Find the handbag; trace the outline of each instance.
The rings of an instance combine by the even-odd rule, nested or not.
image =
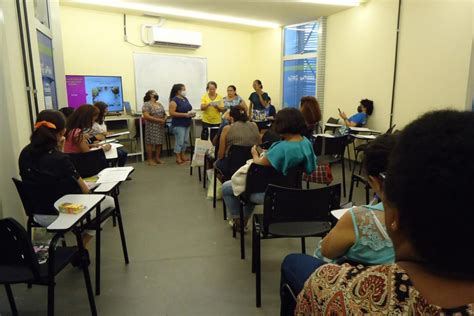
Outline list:
[[[200,138],[196,138],[195,142],[194,151],[191,164],[192,167],[204,166],[204,161],[206,153],[213,145],[212,144],[209,140],[201,140]]]
[[[246,164],[241,167],[232,175],[231,180],[232,187],[234,195],[234,196],[238,196],[244,192],[245,192],[246,184],[246,179],[248,171],[250,167],[253,162],[253,159],[248,159],[250,160],[247,160]]]
[[[324,164],[326,165],[318,165],[316,169],[313,173],[309,174],[303,173],[303,181],[328,185],[333,182],[333,177],[330,165],[328,164]]]

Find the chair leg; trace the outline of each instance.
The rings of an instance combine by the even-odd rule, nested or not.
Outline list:
[[[352,168],[351,161],[351,155],[350,151],[349,146],[345,146],[347,147],[348,157],[349,170],[353,169]],[[353,143],[355,149],[355,145],[353,141]],[[344,156],[343,157],[344,159]]]
[[[301,241],[302,253],[305,254],[306,254],[306,249],[305,238],[303,237],[302,236]]]
[[[306,181],[306,189],[310,189],[310,185],[309,181]]]
[[[255,220],[253,220],[252,223],[252,255],[251,272],[254,273],[256,272],[256,232],[257,234]]]
[[[113,227],[116,227],[117,223],[117,221],[115,213],[111,215],[113,216],[112,217]]]
[[[54,314],[54,302],[55,290],[54,277],[52,277],[53,279],[53,281],[48,284],[48,313],[47,311],[48,316],[53,316]]]
[[[240,241],[241,255],[241,259],[244,260],[245,258],[245,245],[244,226],[244,207],[241,203],[240,208]]]
[[[190,166],[190,176],[194,175],[193,174],[193,168],[194,167]]]
[[[125,234],[123,226],[123,222],[122,220],[120,207],[117,196],[114,196],[115,203],[116,207],[116,215],[118,222],[120,235],[124,258],[126,264],[129,264],[128,250],[127,249]]]
[[[206,158],[204,158],[204,163],[202,175],[203,179],[204,179],[203,183],[203,187],[205,190],[207,182],[207,178],[206,169],[207,169]]]
[[[346,197],[346,185],[345,178],[346,180],[345,175],[345,165],[344,160],[343,158],[341,162],[342,166],[342,168],[343,182],[342,180],[343,184],[343,196]]]
[[[261,252],[260,235],[256,236],[256,287],[256,307],[261,307]]]
[[[100,222],[98,219],[97,223],[96,232],[95,240],[96,238],[96,251],[95,282],[95,293],[98,297],[100,294],[100,285],[101,273],[100,269],[101,255],[101,231]],[[100,219],[100,206],[101,205],[97,206],[97,213],[96,217]]]
[[[222,199],[223,207],[223,219],[226,220],[227,220],[227,216],[226,207],[225,201]]]
[[[199,165],[198,170],[199,181],[202,181],[201,168]]]
[[[217,198],[216,199],[217,189],[217,182],[216,171],[214,168],[213,183],[213,206],[214,210],[216,208],[216,204]]]
[[[17,316],[18,314],[17,308],[15,303],[13,294],[11,288],[10,284],[5,284],[5,288],[10,306],[11,310],[13,316]]]
[[[85,257],[85,250],[82,241],[82,237],[80,232],[76,231],[75,233],[78,246],[80,253],[82,253],[82,259],[83,257],[82,263],[82,267],[84,278],[86,284],[86,288],[88,296],[89,303],[92,315],[95,316],[97,315],[97,311],[96,308],[94,295],[88,267],[88,262],[86,262]]]

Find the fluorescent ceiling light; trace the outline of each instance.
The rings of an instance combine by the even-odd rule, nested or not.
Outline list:
[[[277,28],[281,26],[279,23],[267,21],[250,19],[218,14],[214,14],[205,12],[189,10],[175,8],[162,6],[126,2],[114,0],[74,0],[66,2],[68,3],[84,4],[98,6],[120,9],[125,9],[139,11],[150,14],[172,16],[181,17],[227,23],[245,25],[249,26],[267,28]]]
[[[347,6],[356,6],[360,5],[361,0],[297,0],[297,2],[304,3],[310,3],[328,5]]]

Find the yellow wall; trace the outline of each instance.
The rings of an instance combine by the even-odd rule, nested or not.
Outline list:
[[[168,20],[164,23],[164,27],[198,31],[203,34],[203,46],[196,50],[156,47],[135,47],[123,41],[123,14],[61,6],[61,15],[65,68],[66,74],[103,75],[120,75],[123,79],[124,99],[135,105],[135,89],[133,57],[133,52],[152,52],[207,57],[208,61],[208,79],[217,81],[220,94],[225,94],[227,85],[235,84],[240,95],[247,99],[252,90],[252,81],[258,78],[264,81],[265,89],[272,97],[277,96],[280,103],[280,64],[281,40],[276,38],[280,34],[280,30],[263,31],[255,32]],[[142,45],[140,34],[142,24],[156,24],[157,20],[152,18],[128,15],[127,20],[128,27],[127,31],[129,40],[136,44]],[[267,60],[263,63],[257,63],[257,59],[271,55],[271,61]],[[165,99],[169,91],[157,91]],[[268,47],[272,51],[277,50],[275,54],[268,54]],[[266,37],[271,43],[267,45]]]
[[[472,32],[471,2],[466,0],[439,0],[435,1],[415,0],[404,0],[402,9],[397,87],[395,97],[394,122],[399,129],[423,113],[436,108],[448,107],[464,110],[466,101],[469,64],[471,54]],[[372,0],[366,4],[328,17],[326,83],[325,119],[331,116],[336,116],[338,107],[352,114],[359,100],[365,97],[373,99],[375,103],[375,112],[369,123],[369,127],[384,131],[389,127],[394,58],[398,0]]]
[[[264,86],[264,90],[269,94],[272,99],[272,103],[277,107],[277,109],[281,108],[282,92],[281,82],[282,76],[281,76],[282,34],[282,29],[269,29],[255,32],[253,38],[253,54],[252,58],[255,63],[255,79],[260,79]]]
[[[400,59],[396,95],[396,105],[394,113],[395,122],[405,125],[425,111],[447,107],[464,110],[467,90],[472,43],[472,2],[464,0],[445,0],[431,1],[428,6],[424,0],[408,0],[402,11],[402,22],[400,38]]]
[[[364,98],[372,99],[375,104],[375,111],[368,125],[375,129],[386,130],[389,123],[389,117],[391,94],[395,45],[396,9],[395,1],[374,0],[366,4],[328,17],[327,24],[326,77],[325,88],[325,101],[324,116],[325,120],[330,117],[338,117],[338,107],[349,115],[355,113],[360,100]]]

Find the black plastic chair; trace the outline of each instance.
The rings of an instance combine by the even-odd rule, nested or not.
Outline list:
[[[56,234],[51,241],[49,245],[49,252],[48,261],[43,264],[39,264],[30,239],[26,231],[18,222],[11,218],[8,218],[0,220],[0,284],[4,284],[12,313],[16,316],[18,312],[10,284],[24,283],[42,285],[48,286],[48,315],[54,315],[55,276],[67,266],[77,256],[81,256],[81,267],[82,267],[92,315],[97,315],[97,314],[85,252],[81,240],[81,236],[79,231],[75,232],[79,247],[57,247],[57,243],[59,239],[60,235]]]
[[[256,214],[253,218],[252,247],[252,272],[256,274],[256,306],[261,307],[261,245],[260,241],[264,239],[287,238],[301,238],[302,253],[306,253],[305,237],[323,237],[330,231],[333,221],[330,211],[339,208],[341,197],[340,195],[341,187],[340,183],[332,186],[317,189],[305,190],[281,187],[273,185],[269,185],[265,193],[264,210],[263,214]]]
[[[351,184],[349,193],[348,202],[352,202],[354,187],[355,185],[359,186],[358,185],[360,181],[363,185],[364,183],[366,205],[369,205],[370,201],[370,189],[371,189],[370,185],[367,180],[363,177],[359,175],[352,175],[351,180]]]
[[[263,166],[252,163],[249,168],[246,179],[246,185],[245,192],[239,195],[240,205],[240,211],[239,215],[240,221],[240,237],[241,259],[245,259],[244,217],[244,206],[247,205],[253,204],[250,199],[251,195],[255,193],[261,193],[266,192],[267,187],[271,184],[289,188],[294,188],[301,189],[302,185],[302,167],[300,166],[295,167],[288,170],[287,175],[285,175],[277,171],[272,167]],[[233,228],[233,237],[236,238],[236,226],[234,223]]]
[[[246,146],[232,145],[229,149],[227,156],[227,170],[221,170],[214,164],[213,192],[214,193],[213,202],[213,207],[216,208],[216,198],[217,178],[222,183],[231,179],[232,175],[241,167],[246,164],[246,161],[252,158],[251,150],[252,146]],[[226,211],[224,207],[224,220],[227,220]]]
[[[327,123],[334,124],[339,124],[339,119],[331,117],[327,120]],[[337,127],[335,127],[325,126],[324,131],[325,134],[328,131],[335,133]]]
[[[26,181],[22,181],[16,178],[12,178],[18,193],[27,217],[27,232],[31,239],[32,235],[32,227],[43,227],[47,226],[55,220],[58,215],[58,211],[54,207],[54,202],[66,194],[80,194],[81,192],[77,182],[73,177],[58,181],[54,181],[42,183],[40,185]]]
[[[105,154],[103,150],[94,150],[84,153],[75,153],[67,154],[78,172],[82,178],[86,178],[94,176],[104,169],[109,167]]]
[[[355,164],[358,163],[358,158],[359,154],[364,153],[366,149],[369,142],[370,141],[367,141],[363,143],[356,146],[354,145],[354,151],[355,155],[354,168],[352,173],[354,176],[355,170]],[[386,134],[392,134],[396,125],[397,124],[393,124],[385,133]],[[360,163],[359,166],[359,176],[362,172],[362,163]]]
[[[327,137],[316,137],[313,142],[314,151],[317,157],[318,164],[322,165],[327,164],[333,165],[339,163],[340,163],[342,167],[343,185],[343,192],[344,198],[346,195],[346,190],[345,167],[344,156],[347,145],[352,141],[352,136],[346,135],[347,136],[333,137],[335,138]]]

